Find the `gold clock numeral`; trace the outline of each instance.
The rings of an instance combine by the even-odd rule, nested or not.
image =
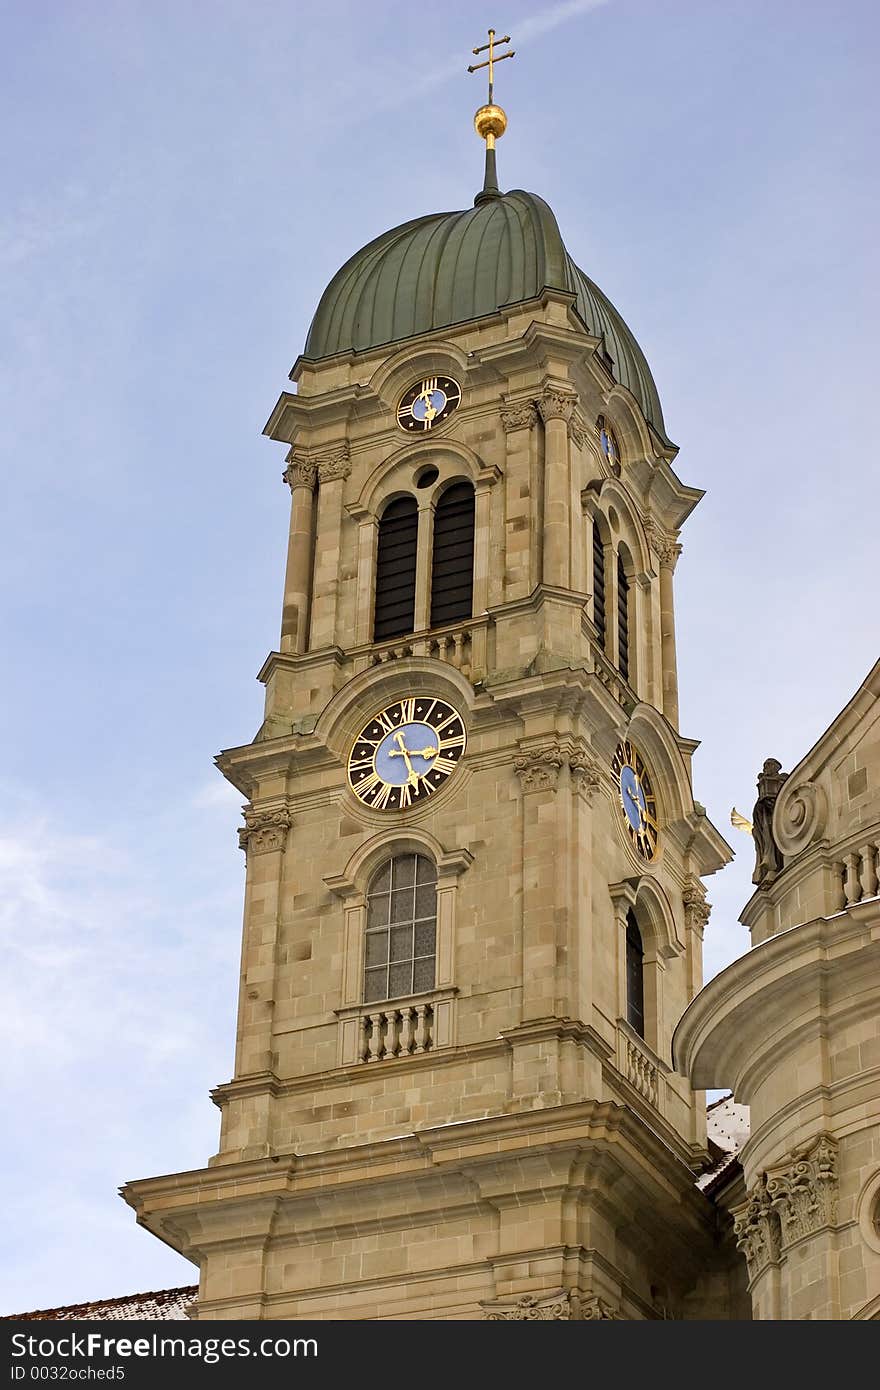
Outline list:
[[[438,756],[434,761],[432,765],[432,771],[448,774],[455,770],[457,765],[456,761],[446,758],[442,756]]]
[[[402,711],[402,722],[406,723],[415,721],[415,710],[416,704],[415,699],[410,698],[403,701],[401,705]]]
[[[404,784],[400,790],[400,805],[401,809],[408,807],[410,805],[412,792],[410,787],[408,784]]]
[[[372,806],[376,809],[386,809],[392,792],[395,790],[391,784],[382,782],[379,790],[372,801]]]
[[[370,775],[360,780],[355,787],[357,794],[362,798],[369,796],[381,785],[381,779],[374,770]]]

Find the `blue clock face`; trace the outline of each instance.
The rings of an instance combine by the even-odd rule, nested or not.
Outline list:
[[[618,780],[620,807],[632,844],[642,858],[650,860],[656,856],[659,836],[656,800],[654,796],[650,775],[639,752],[630,741],[620,743],[612,760],[612,766]]]
[[[465,731],[462,718],[448,702],[428,696],[403,699],[382,710],[365,725],[354,744],[349,760],[348,775],[352,791],[366,806],[376,810],[403,810],[426,800],[440,789],[453,772],[465,750]]]
[[[461,386],[450,377],[426,377],[411,387],[400,400],[397,412],[398,425],[407,430],[429,430],[447,418],[461,401]]]

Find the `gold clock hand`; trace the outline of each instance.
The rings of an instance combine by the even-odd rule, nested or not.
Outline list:
[[[416,756],[426,758],[436,756],[439,752],[439,748],[435,746],[427,747],[423,749],[405,750],[401,744],[401,751],[393,749],[388,750],[388,756],[392,757],[397,756],[404,756],[408,753],[411,756]]]
[[[408,783],[414,787],[418,781],[418,776],[413,769],[409,753],[405,746],[402,731],[398,731],[395,735],[395,739],[398,744],[400,752],[404,759],[408,774]],[[394,750],[389,750],[389,753],[393,755]]]

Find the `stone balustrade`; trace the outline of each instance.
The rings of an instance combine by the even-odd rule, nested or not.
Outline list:
[[[367,1063],[420,1054],[430,1050],[434,1044],[434,1010],[431,1004],[422,1003],[414,1005],[386,1005],[364,1013],[360,1021],[360,1038],[359,1059]]]
[[[837,865],[841,880],[842,894],[842,908],[876,896],[880,885],[880,840],[876,840],[846,853],[843,860]]]
[[[649,1104],[657,1109],[659,1102],[659,1081],[657,1068],[649,1058],[631,1039],[627,1037],[625,1053],[625,1074],[627,1079]]]
[[[476,671],[485,672],[486,646],[489,618],[481,617],[447,627],[404,636],[393,641],[375,644],[352,653],[357,670],[409,657],[425,657],[440,660],[452,666],[470,680]]]

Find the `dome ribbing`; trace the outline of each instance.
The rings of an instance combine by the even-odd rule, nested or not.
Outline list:
[[[615,379],[631,391],[649,422],[665,437],[660,399],[645,358],[628,326],[606,296],[575,264],[566,250],[552,209],[538,196],[519,190],[484,200],[467,210],[425,216],[384,233],[355,254],[334,276],[321,298],[307,337],[304,356],[313,360],[352,350],[363,351],[495,313],[501,307],[538,297],[546,287],[575,295],[575,310],[589,334],[603,339]]]

